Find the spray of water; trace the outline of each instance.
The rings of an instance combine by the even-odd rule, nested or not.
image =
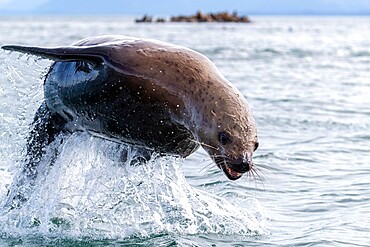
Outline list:
[[[9,211],[4,208],[0,220],[0,228],[3,233],[19,235],[38,234],[50,236],[79,238],[83,237],[116,239],[134,236],[146,237],[154,234],[167,233],[190,234],[205,233],[228,234],[240,234],[245,235],[258,234],[263,231],[263,220],[247,209],[239,208],[223,199],[191,187],[187,182],[181,168],[182,160],[171,157],[154,157],[146,164],[130,164],[135,155],[136,150],[132,147],[93,137],[86,133],[76,133],[68,137],[59,137],[67,139],[57,147],[59,156],[51,167],[49,159],[44,159],[39,166],[39,175],[33,185],[26,189],[19,189],[28,193],[29,200],[20,207]],[[128,152],[128,160],[124,163],[120,158],[121,152]],[[256,209],[256,203],[252,207]]]

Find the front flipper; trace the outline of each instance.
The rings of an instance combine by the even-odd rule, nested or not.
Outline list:
[[[33,123],[33,128],[30,133],[27,139],[26,162],[24,167],[24,171],[28,174],[32,175],[32,170],[37,167],[37,164],[45,153],[45,147],[55,140],[56,136],[62,131],[65,121],[59,115],[51,114],[44,101],[36,112]]]
[[[31,193],[40,169],[39,164],[43,161],[46,155],[52,166],[57,156],[57,146],[52,149],[47,149],[47,146],[55,140],[57,136],[61,133],[63,124],[62,119],[57,117],[56,115],[52,115],[48,109],[44,102],[39,108],[35,115],[33,123],[33,129],[31,130],[27,139],[26,156],[23,162],[20,173],[18,174],[9,190],[5,205],[9,209],[19,208],[23,203],[27,201]]]

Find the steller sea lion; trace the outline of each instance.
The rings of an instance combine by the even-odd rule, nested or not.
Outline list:
[[[51,48],[31,47],[12,45],[3,46],[2,49],[35,55],[55,61],[51,66],[44,83],[44,102],[36,114],[34,128],[29,139],[27,153],[30,157],[28,167],[34,167],[44,152],[44,147],[54,140],[60,132],[87,131],[94,135],[120,142],[128,143],[145,148],[150,152],[187,157],[201,145],[229,179],[235,180],[253,168],[252,155],[258,146],[258,142],[255,123],[251,110],[245,98],[219,71],[209,59],[199,53],[187,48],[159,41],[122,36],[100,36],[83,39],[69,46]]]

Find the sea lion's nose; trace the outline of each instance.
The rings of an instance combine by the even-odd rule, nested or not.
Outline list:
[[[235,164],[233,164],[232,169],[236,171],[242,173],[248,172],[251,168],[253,164],[251,159],[247,159],[249,158],[247,157],[242,156],[237,159]]]

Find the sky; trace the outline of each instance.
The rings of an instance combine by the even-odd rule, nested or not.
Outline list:
[[[198,10],[205,12],[232,11],[237,11],[244,14],[272,14],[289,15],[293,14],[302,15],[308,14],[329,15],[341,14],[358,15],[370,15],[370,0],[0,0],[0,14],[28,14],[32,15],[47,14],[79,14],[83,15],[90,14],[100,14],[105,15],[114,14],[141,15],[145,14],[158,15],[167,15],[190,14]]]

